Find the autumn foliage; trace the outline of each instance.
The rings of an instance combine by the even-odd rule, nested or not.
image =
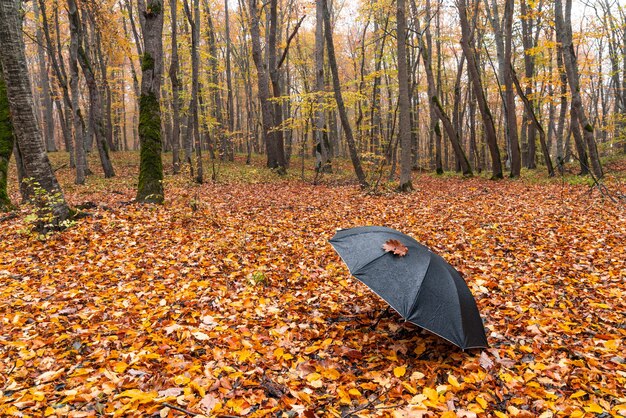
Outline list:
[[[120,176],[105,183],[90,176],[88,187],[73,187],[69,168],[59,172],[69,202],[74,206],[88,201],[96,203],[87,216],[68,229],[41,239],[26,231],[26,205],[18,218],[3,220],[0,232],[0,416],[306,416],[495,416],[499,417],[622,416],[626,414],[625,314],[626,220],[623,207],[582,186],[561,183],[535,184],[524,181],[491,182],[483,179],[443,179],[425,175],[414,178],[414,193],[366,195],[353,184],[312,185],[294,179],[257,183],[242,178],[198,186],[185,178],[166,176],[163,206],[133,204],[136,167],[119,167]],[[395,316],[383,319],[374,331],[369,327],[386,304],[351,276],[328,242],[336,229],[371,224],[386,225],[406,232],[438,253],[464,274],[483,317],[491,349],[465,352]]]

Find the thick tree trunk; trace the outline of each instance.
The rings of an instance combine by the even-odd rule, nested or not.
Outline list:
[[[472,40],[471,30],[468,19],[467,14],[466,0],[455,0],[458,7],[462,32],[461,46],[466,56],[468,64],[468,73],[473,90],[476,97],[483,121],[486,140],[490,151],[492,162],[492,179],[499,179],[503,178],[503,174],[500,154],[497,142],[497,136],[492,114],[489,108],[483,88],[478,65],[476,61],[474,48]]]
[[[580,93],[580,87],[578,67],[574,49],[572,37],[571,14],[572,0],[566,0],[565,15],[563,15],[562,0],[555,0],[554,4],[555,10],[555,24],[558,42],[562,45],[563,57],[572,99],[572,107],[576,113],[576,119],[580,125],[583,132],[583,136],[591,162],[591,167],[596,177],[601,178],[603,173],[594,136],[594,129],[585,112]]]
[[[13,152],[14,142],[14,134],[11,122],[9,104],[6,88],[2,71],[2,67],[0,64],[0,212],[8,211],[11,207],[11,202],[7,190],[7,185],[9,162]]]
[[[333,86],[335,98],[340,118],[345,135],[349,150],[350,157],[358,180],[363,189],[369,186],[366,179],[364,171],[363,171],[351,128],[345,107],[341,91],[338,68],[336,60],[329,13],[327,0],[322,0],[324,8],[324,28],[329,64],[333,80]]]
[[[159,0],[138,0],[140,21],[143,33],[144,53],[141,57],[142,78],[141,85],[139,130],[140,146],[140,169],[137,196],[138,202],[151,203],[162,203],[164,198],[163,183],[163,169],[161,155],[162,146],[161,131],[160,90],[162,75],[163,56],[162,45],[163,17],[163,2]]]
[[[49,162],[34,111],[34,105],[29,77],[21,26],[19,4],[18,0],[5,0],[0,3],[0,45],[0,64],[7,91],[10,113],[15,135],[21,154],[25,175],[33,180],[50,195],[52,224],[57,226],[69,216],[70,212],[63,195],[62,191]],[[32,196],[33,189],[24,190],[28,197]]]

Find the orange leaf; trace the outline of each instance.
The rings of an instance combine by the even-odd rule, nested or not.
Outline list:
[[[408,252],[408,248],[399,241],[398,240],[390,239],[384,243],[382,248],[387,252],[391,252],[395,255],[401,256],[405,256]]]

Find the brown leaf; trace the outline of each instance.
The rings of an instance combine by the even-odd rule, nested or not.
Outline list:
[[[408,248],[399,241],[394,239],[389,239],[391,240],[386,241],[382,247],[386,252],[391,252],[395,255],[401,256],[405,256],[408,252]]]

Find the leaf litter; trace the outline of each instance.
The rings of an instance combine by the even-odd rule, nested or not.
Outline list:
[[[4,222],[0,237],[0,416],[8,416],[338,416],[521,416],[626,416],[626,297],[626,218],[622,207],[586,195],[585,187],[504,181],[440,179],[419,175],[414,194],[366,196],[351,186],[314,186],[296,181],[253,184],[238,182],[192,186],[183,181],[169,179],[165,206],[131,205],[132,187],[116,195],[105,189],[86,192],[76,188],[67,193],[73,204],[86,200],[106,202],[72,228],[41,241],[24,234],[22,218]],[[477,301],[491,346],[488,350],[463,352],[395,316],[383,320],[374,331],[369,327],[386,305],[350,275],[327,242],[336,229],[375,224],[399,229],[428,246],[462,272]],[[191,211],[190,200],[201,203]]]

